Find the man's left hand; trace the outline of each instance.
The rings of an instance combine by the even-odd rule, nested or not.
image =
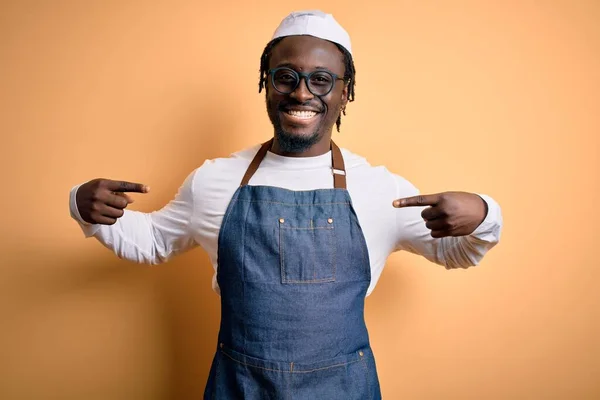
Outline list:
[[[420,207],[429,206],[422,211],[421,215],[425,222],[426,227],[431,230],[431,236],[435,238],[439,238],[447,236],[463,236],[471,234],[483,221],[487,214],[487,203],[479,196],[473,193],[461,192],[444,192],[442,193],[416,196],[398,199],[393,202],[393,206],[397,208],[412,207]]]

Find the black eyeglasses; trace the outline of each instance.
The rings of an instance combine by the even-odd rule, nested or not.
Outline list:
[[[319,70],[308,73],[301,73],[287,67],[280,67],[267,71],[271,78],[272,84],[276,91],[282,94],[289,94],[296,90],[302,77],[304,79],[308,89],[314,96],[324,96],[330,93],[334,86],[336,80],[345,80],[337,75],[328,71],[323,70]]]

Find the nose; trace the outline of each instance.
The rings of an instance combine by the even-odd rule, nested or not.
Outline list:
[[[290,92],[290,97],[291,97],[297,100],[298,102],[303,103],[313,98],[314,97],[312,93],[308,89],[306,80],[303,76],[295,89],[291,94]]]

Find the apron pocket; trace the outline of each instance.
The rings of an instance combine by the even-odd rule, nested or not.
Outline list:
[[[291,398],[289,387],[290,383],[289,374],[277,363],[271,363],[267,361],[247,356],[221,344],[217,355],[218,363],[216,374],[214,393],[213,399],[218,400],[286,400]]]
[[[270,361],[248,356],[221,344],[218,357],[219,361],[216,376],[216,399],[279,399],[308,400],[324,399],[331,400],[360,400],[379,399],[376,373],[372,359],[371,349],[367,347],[352,353],[313,363],[298,363]]]
[[[311,219],[307,227],[298,226],[291,221],[281,218],[279,222],[281,275],[282,283],[322,283],[335,281],[335,264],[336,248],[334,222],[332,218]]]

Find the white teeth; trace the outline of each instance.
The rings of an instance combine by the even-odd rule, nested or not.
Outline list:
[[[302,111],[288,110],[287,113],[292,116],[300,118],[304,118],[308,119],[314,117],[316,114],[316,112],[312,111]]]

